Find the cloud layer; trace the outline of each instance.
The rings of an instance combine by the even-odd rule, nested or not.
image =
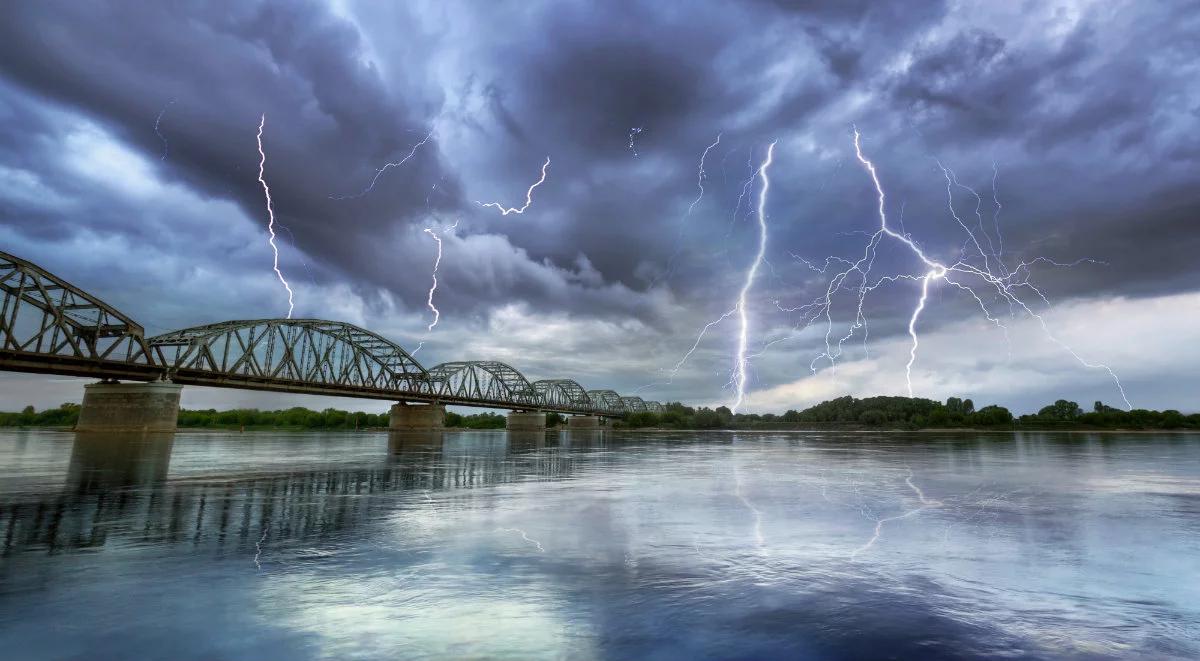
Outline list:
[[[254,134],[264,114],[265,169],[281,230],[282,268],[297,291],[297,314],[358,322],[421,350],[422,361],[491,357],[507,359],[533,376],[574,376],[590,387],[646,388],[647,398],[725,402],[736,332],[731,319],[711,330],[683,369],[668,375],[703,326],[730,308],[757,241],[745,185],[769,141],[776,140],[767,267],[751,292],[752,410],[799,407],[841,391],[896,392],[904,387],[903,357],[915,291],[910,280],[883,286],[868,298],[871,344],[857,334],[839,374],[819,360],[826,330],[795,329],[806,317],[780,311],[808,303],[828,288],[825,257],[857,258],[876,222],[872,182],[854,158],[850,127],[857,127],[888,191],[889,211],[928,253],[953,261],[965,238],[951,214],[943,165],[981,196],[951,186],[954,210],[1003,247],[1005,259],[1095,260],[1067,269],[1035,266],[1033,280],[1060,311],[1047,318],[1090,327],[1078,337],[1091,359],[1128,372],[1135,405],[1196,407],[1171,394],[1197,389],[1196,323],[1187,324],[1200,269],[1198,88],[1200,11],[1193,3],[1071,2],[1029,8],[988,2],[720,2],[686,9],[667,3],[244,3],[228,7],[167,3],[25,3],[11,8],[0,34],[0,247],[42,264],[160,330],[230,318],[281,316],[287,300],[271,269]],[[939,287],[920,323],[936,358],[916,381],[919,395],[960,394],[1028,410],[1050,394],[1115,400],[1107,375],[1061,365],[1030,341],[1014,343],[1012,359],[978,370],[1009,349],[962,291]],[[436,302],[443,316],[431,334],[426,300],[436,245],[422,229],[457,223],[445,239]],[[553,163],[528,212],[504,216],[478,201],[519,205],[547,156]],[[922,272],[910,255],[890,244],[878,251],[877,274]],[[836,300],[832,315],[842,335],[854,321],[852,298]],[[705,162],[704,197],[697,203],[699,155],[721,135]],[[1163,358],[1168,378],[1155,380],[1141,369]],[[1088,323],[1117,308],[1123,323]],[[1018,335],[1029,326],[1020,314],[1007,322]]]

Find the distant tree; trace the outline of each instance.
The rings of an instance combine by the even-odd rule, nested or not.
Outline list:
[[[732,411],[727,406],[720,406],[715,409],[716,414],[720,420],[720,426],[727,426],[732,421],[733,415]]]
[[[1161,419],[1161,427],[1167,429],[1174,429],[1184,426],[1186,419],[1178,410],[1166,410],[1162,412]]]
[[[1013,422],[1013,417],[1010,411],[1006,408],[995,405],[988,405],[974,412],[966,417],[965,421],[972,426],[987,426],[1008,425]]]
[[[712,429],[721,427],[723,423],[721,417],[717,412],[707,408],[700,408],[692,417],[692,427],[702,429]]]
[[[691,421],[690,416],[683,413],[677,410],[665,410],[660,417],[662,426],[673,428],[687,428],[691,426]]]
[[[883,411],[876,409],[870,409],[861,413],[858,418],[859,422],[868,425],[880,425],[886,422],[886,416]]]
[[[697,411],[692,407],[685,406],[679,402],[669,402],[664,406],[664,410],[668,412],[675,412],[685,416],[693,416]]]
[[[1058,421],[1072,421],[1078,418],[1083,412],[1077,403],[1063,399],[1059,399],[1054,404],[1041,408],[1038,413],[1039,418]]]

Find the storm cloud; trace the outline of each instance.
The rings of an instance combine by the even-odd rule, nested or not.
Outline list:
[[[574,375],[590,387],[639,388],[648,399],[725,403],[737,329],[730,321],[711,329],[685,366],[671,373],[704,325],[731,308],[757,244],[750,179],[771,141],[778,141],[768,208],[768,258],[748,301],[753,359],[749,408],[800,407],[831,393],[903,393],[907,327],[917,291],[911,281],[883,286],[868,298],[869,342],[860,329],[848,345],[844,375],[821,359],[828,327],[792,311],[827,292],[826,257],[858,259],[877,224],[875,189],[853,154],[852,127],[856,127],[888,193],[888,212],[930,255],[953,261],[965,238],[950,209],[981,229],[1010,266],[1041,256],[1074,267],[1033,266],[1032,281],[1061,314],[1030,297],[1065,329],[1118,307],[1126,316],[1075,337],[1096,360],[1133,374],[1127,388],[1136,405],[1196,408],[1181,392],[1197,390],[1197,356],[1160,339],[1200,340],[1200,310],[1180,310],[1171,321],[1192,331],[1142,337],[1167,302],[1192,306],[1200,272],[1200,85],[1200,8],[1194,3],[811,2],[736,3],[570,2],[12,3],[0,25],[0,248],[39,263],[140,319],[153,332],[224,319],[283,316],[287,301],[272,271],[255,133],[264,115],[265,172],[280,225],[281,267],[296,289],[297,316],[351,320],[421,350],[421,361],[502,357],[535,378]],[[957,394],[1028,409],[1050,394],[1116,399],[1108,376],[1075,364],[1046,387],[1011,387],[1050,354],[1005,343],[962,291],[940,287],[921,319],[922,331],[945,339],[918,385],[931,398]],[[878,248],[876,274],[921,272],[910,254],[894,243]],[[442,319],[431,333],[426,303],[436,247],[425,228],[444,233],[436,299]],[[1191,365],[1156,382],[1130,345]],[[503,215],[480,202],[519,207],[547,157],[552,162],[526,213]],[[853,296],[833,307],[838,337],[854,324]],[[1015,333],[1030,321],[1022,313],[1011,319]],[[943,166],[964,186],[948,187]],[[978,331],[977,343],[952,339]]]

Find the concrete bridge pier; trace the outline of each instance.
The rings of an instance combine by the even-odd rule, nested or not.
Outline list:
[[[86,385],[81,409],[75,430],[79,432],[172,432],[176,430],[182,386],[166,382],[134,383],[119,383],[115,381],[104,381]]]
[[[446,409],[444,405],[438,404],[411,404],[401,401],[391,407],[389,415],[389,430],[396,431],[440,431],[444,429]]]
[[[388,412],[388,429],[393,432],[440,432],[445,427],[446,419],[446,409],[445,404],[410,404],[406,402],[398,402],[393,404]]]
[[[514,431],[541,431],[546,429],[546,416],[544,412],[536,411],[513,411],[508,414],[506,422],[506,429]]]

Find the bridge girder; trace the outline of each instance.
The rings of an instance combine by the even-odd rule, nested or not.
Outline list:
[[[261,319],[228,321],[187,328],[147,338],[142,326],[98,298],[31,263],[0,250],[0,370],[19,371],[133,380],[167,379],[183,384],[381,399],[425,401],[472,406],[505,407],[618,416],[647,406],[639,397],[623,398],[613,390],[587,390],[571,379],[548,379],[532,383],[511,365],[497,361],[455,361],[425,369],[401,346],[379,335],[348,323],[315,319]]]
[[[174,331],[150,338],[148,342],[158,363],[166,368],[169,376],[205,373],[210,377],[232,381],[270,381],[283,387],[289,384],[373,390],[425,391],[428,385],[428,372],[400,346],[376,334],[348,323],[311,319],[259,319],[222,322]]]
[[[620,395],[616,392],[612,390],[591,390],[586,392],[596,409],[608,415],[622,415],[628,412]]]
[[[593,409],[593,404],[586,391],[579,383],[569,379],[549,379],[534,382],[532,386],[547,407],[554,406],[581,409]]]
[[[497,361],[456,361],[437,365],[428,371],[430,393],[437,396],[503,401],[520,408],[541,408],[545,403],[530,382],[516,369],[505,363]]]
[[[644,412],[647,410],[644,401],[640,397],[634,396],[628,397],[620,397],[627,411],[632,412]]]
[[[43,372],[85,376],[96,375],[95,364],[102,362],[114,364],[113,370],[128,378],[153,379],[157,372],[144,337],[144,329],[130,318],[106,303],[36,265],[4,252],[0,252],[0,289],[3,293],[3,301],[0,305],[0,368],[18,371]]]

